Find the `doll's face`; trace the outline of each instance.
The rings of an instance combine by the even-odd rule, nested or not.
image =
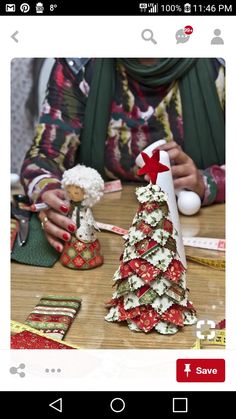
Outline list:
[[[69,199],[75,202],[79,202],[83,201],[85,194],[84,190],[78,186],[74,185],[67,185],[65,188],[66,191]]]

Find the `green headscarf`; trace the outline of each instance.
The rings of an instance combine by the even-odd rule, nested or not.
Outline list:
[[[157,64],[149,66],[143,65],[136,59],[119,59],[125,68],[127,73],[137,81],[147,86],[154,87],[169,84],[178,80],[182,105],[184,132],[184,150],[193,160],[199,169],[204,169],[213,164],[223,165],[225,161],[225,141],[224,114],[221,107],[214,80],[211,60],[206,58],[198,59],[187,58],[181,59],[169,58],[160,60]],[[86,106],[83,132],[81,138],[81,144],[79,150],[79,161],[98,170],[102,174],[104,174],[104,152],[110,115],[111,104],[114,97],[116,72],[116,59],[105,58],[95,60],[94,72],[89,95]]]

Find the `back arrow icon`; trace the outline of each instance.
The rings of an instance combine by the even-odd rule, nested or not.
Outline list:
[[[19,33],[20,32],[16,31],[11,35],[11,37],[17,44],[19,41],[16,37]]]
[[[50,407],[61,413],[62,413],[62,398],[60,398],[54,401],[50,404],[49,403],[49,407]]]

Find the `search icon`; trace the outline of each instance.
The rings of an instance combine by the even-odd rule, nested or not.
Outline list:
[[[154,35],[152,30],[150,29],[144,29],[141,34],[141,37],[146,41],[150,41],[155,44],[157,44],[157,42],[154,38]]]

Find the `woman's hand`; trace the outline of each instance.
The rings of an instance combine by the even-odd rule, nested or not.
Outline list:
[[[157,148],[168,152],[171,164],[171,167],[175,189],[186,189],[197,193],[202,200],[203,196],[204,198],[205,186],[201,172],[197,168],[193,161],[182,149],[176,142],[172,141]]]
[[[61,241],[69,241],[71,238],[71,233],[75,232],[77,228],[70,218],[66,216],[69,210],[69,203],[65,199],[65,191],[58,189],[47,191],[42,194],[42,201],[48,205],[50,209],[39,212],[39,218],[43,226],[47,240],[58,252],[62,252],[63,249],[63,245]]]

